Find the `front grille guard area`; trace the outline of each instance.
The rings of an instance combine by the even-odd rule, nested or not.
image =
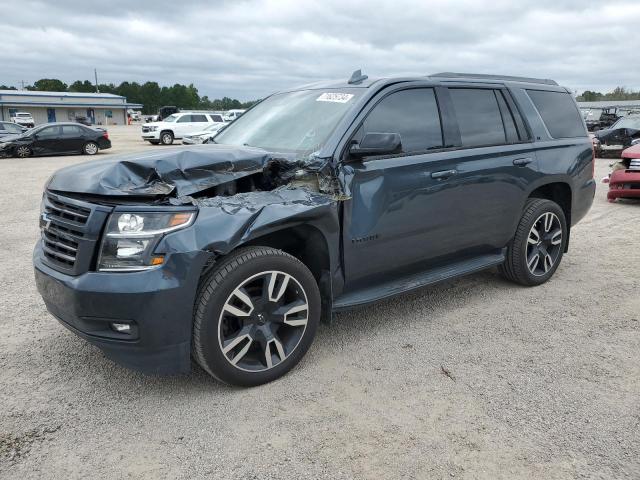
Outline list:
[[[40,221],[43,254],[45,263],[57,270],[73,275],[78,275],[94,268],[100,236],[111,208],[93,204],[61,196],[51,192],[46,192],[43,199],[43,210]]]

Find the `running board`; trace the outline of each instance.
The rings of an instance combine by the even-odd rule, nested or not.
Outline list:
[[[386,283],[348,293],[339,297],[334,300],[333,311],[339,311],[377,301],[426,286],[486,269],[503,263],[506,255],[502,252],[477,257],[467,260],[415,274]]]

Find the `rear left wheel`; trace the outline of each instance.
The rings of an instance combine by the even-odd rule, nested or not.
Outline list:
[[[527,200],[523,214],[512,241],[508,244],[506,259],[499,269],[503,276],[510,280],[523,285],[532,286],[544,283],[552,276],[558,267],[563,255],[567,238],[567,226],[565,216],[561,207],[553,201],[542,199],[531,198]]]
[[[193,354],[198,364],[214,377],[226,383],[241,386],[254,386],[269,382],[285,374],[297,364],[311,345],[317,329],[320,317],[320,293],[314,277],[302,262],[282,251],[266,247],[250,247],[239,250],[222,261],[203,281],[196,302],[193,333]]]

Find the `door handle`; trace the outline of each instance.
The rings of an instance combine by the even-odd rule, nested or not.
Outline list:
[[[431,177],[434,179],[444,179],[454,175],[457,174],[457,170],[446,170],[444,171],[440,171],[431,173]]]
[[[533,160],[530,158],[519,158],[514,160],[513,161],[513,165],[518,166],[525,166],[531,163],[532,163]]]

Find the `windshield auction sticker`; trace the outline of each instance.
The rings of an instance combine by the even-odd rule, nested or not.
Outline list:
[[[320,95],[316,100],[317,101],[327,102],[342,103],[347,103],[355,95],[345,93],[325,92]]]

